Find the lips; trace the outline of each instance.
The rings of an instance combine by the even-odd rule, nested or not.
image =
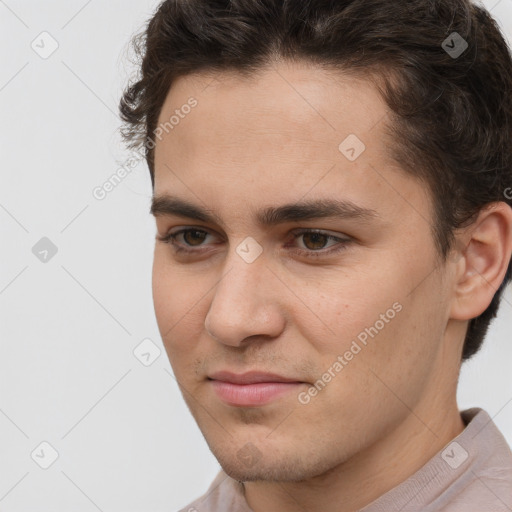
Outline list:
[[[214,391],[219,398],[228,405],[242,407],[255,407],[264,405],[280,398],[294,390],[297,391],[298,387],[305,383],[294,379],[275,374],[254,371],[241,374],[236,374],[224,371],[214,373],[209,376],[209,380]]]
[[[208,377],[211,379],[236,384],[250,384],[268,382],[301,382],[296,379],[290,378],[270,373],[253,371],[242,374],[237,374],[226,371],[221,371],[212,374]]]

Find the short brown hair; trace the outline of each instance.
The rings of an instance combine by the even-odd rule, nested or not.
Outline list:
[[[154,144],[150,146],[162,106],[173,82],[178,77],[201,71],[234,71],[245,74],[255,73],[275,58],[305,61],[371,78],[385,85],[379,91],[392,113],[390,153],[403,169],[426,183],[434,199],[436,221],[431,230],[440,255],[445,261],[454,241],[454,231],[472,221],[484,206],[497,200],[512,204],[512,171],[512,60],[510,51],[496,22],[484,8],[464,0],[167,0],[161,4],[143,32],[134,38],[133,44],[140,61],[140,76],[124,91],[119,108],[124,125],[121,132],[128,147],[143,149],[154,187]],[[468,359],[479,350],[491,321],[496,316],[503,291],[512,274],[510,261],[506,275],[489,306],[481,315],[470,320],[465,339],[462,360]],[[455,46],[455,42],[468,45],[459,56],[445,49]]]

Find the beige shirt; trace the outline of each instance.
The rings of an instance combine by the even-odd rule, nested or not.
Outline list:
[[[361,512],[512,512],[512,452],[505,439],[485,410],[473,408],[461,412],[466,428],[413,475],[359,511]],[[253,512],[245,500],[243,484],[231,478],[221,470],[205,494],[179,512]]]

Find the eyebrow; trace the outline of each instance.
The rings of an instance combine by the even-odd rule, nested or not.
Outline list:
[[[316,200],[304,201],[266,208],[257,213],[256,220],[261,227],[269,227],[288,222],[332,218],[353,219],[364,222],[368,222],[380,216],[376,210],[362,207],[350,201],[330,199],[325,198]],[[215,223],[222,225],[214,211],[196,205],[183,199],[164,194],[152,198],[150,213],[156,217],[161,216],[176,216],[208,223]]]

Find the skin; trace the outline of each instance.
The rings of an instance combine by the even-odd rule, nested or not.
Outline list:
[[[494,203],[469,227],[457,232],[457,248],[444,263],[439,258],[432,235],[433,206],[427,188],[389,159],[386,132],[387,108],[370,82],[324,71],[310,64],[277,62],[248,79],[233,73],[195,74],[180,78],[172,85],[159,118],[163,123],[193,95],[199,104],[155,144],[155,197],[171,195],[212,211],[215,223],[157,212],[153,276],[153,297],[158,325],[172,368],[188,406],[215,457],[230,476],[244,482],[246,498],[254,512],[323,511],[347,512],[363,507],[410,476],[464,429],[455,399],[466,321],[484,311],[504,277],[512,249],[512,210],[504,203]],[[239,374],[253,369],[279,374],[302,382],[296,390],[260,407],[240,407],[224,404],[213,391],[208,375],[223,369]],[[370,219],[338,218],[308,219],[263,228],[256,222],[256,213],[267,207],[323,198],[348,200],[378,214]],[[298,400],[298,391],[307,393],[334,363],[365,328],[372,326],[397,302],[402,308],[306,405]],[[337,148],[349,134],[355,134],[367,147],[352,163]],[[248,236],[260,244],[262,253],[250,264],[235,251]],[[176,243],[192,253],[176,253],[172,245],[157,239],[187,227],[204,231],[176,237]],[[293,236],[300,229],[315,229],[351,242],[307,236]],[[250,461],[239,455],[251,451]]]

